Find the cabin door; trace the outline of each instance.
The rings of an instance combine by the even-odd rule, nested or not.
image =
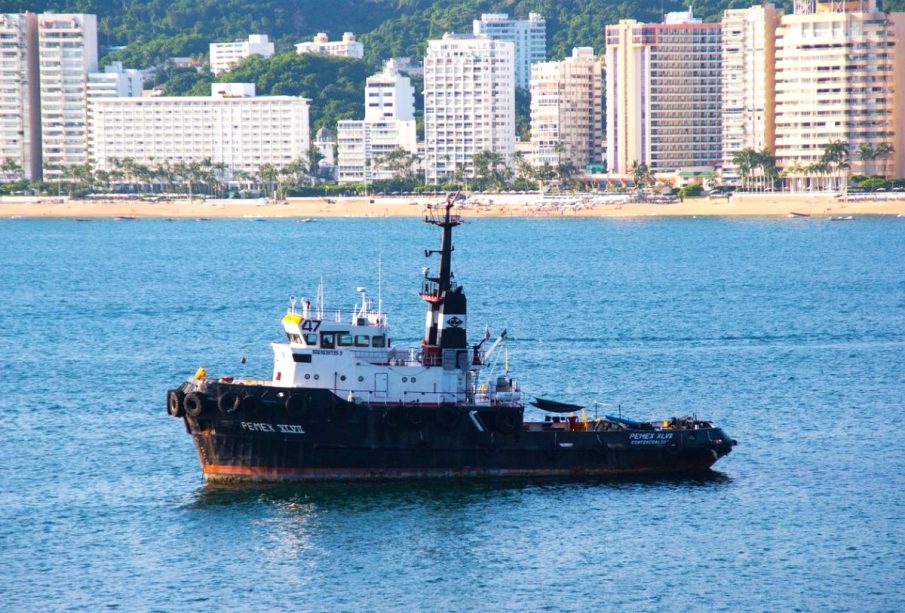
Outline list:
[[[386,401],[388,388],[388,374],[384,373],[375,374],[375,398],[378,400]]]

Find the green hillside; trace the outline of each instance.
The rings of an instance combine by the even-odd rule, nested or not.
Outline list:
[[[255,81],[261,94],[294,94],[313,98],[313,126],[332,125],[337,119],[361,117],[363,110],[361,98],[366,76],[379,68],[385,58],[403,56],[422,58],[427,40],[449,31],[467,32],[482,12],[503,12],[522,17],[531,12],[541,13],[547,20],[549,58],[558,59],[568,55],[573,46],[591,46],[601,51],[605,25],[627,17],[659,22],[663,11],[681,10],[687,2],[680,0],[332,0],[129,0],[0,0],[0,12],[44,11],[97,13],[102,61],[121,60],[127,67],[142,68],[158,65],[171,57],[207,55],[209,42],[241,39],[252,33],[267,33],[276,44],[277,54],[272,60],[253,59],[220,79]],[[362,61],[294,57],[292,46],[322,31],[336,40],[345,31],[353,31],[365,45],[365,57]],[[155,83],[171,94],[207,93],[211,75],[188,69],[163,70]],[[752,0],[694,0],[695,15],[707,20],[717,20],[724,8],[743,8],[753,4]],[[889,0],[884,4],[888,10],[905,11],[905,0]],[[776,3],[790,10],[791,0]]]

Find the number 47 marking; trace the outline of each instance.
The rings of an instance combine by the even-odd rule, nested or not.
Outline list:
[[[305,320],[302,322],[301,329],[302,331],[311,332],[317,332],[321,324],[321,320]]]

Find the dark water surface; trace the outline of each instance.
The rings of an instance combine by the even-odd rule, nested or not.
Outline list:
[[[761,610],[903,610],[905,569],[905,220],[863,217],[847,223],[806,220],[479,220],[457,231],[454,269],[469,295],[472,339],[488,324],[509,329],[512,373],[529,393],[588,402],[641,419],[698,411],[741,442],[708,479],[557,482],[346,484],[291,487],[208,488],[203,485],[198,460],[181,423],[164,414],[165,391],[203,364],[211,374],[271,376],[269,341],[280,339],[280,319],[290,293],[312,297],[322,274],[333,306],[351,307],[357,284],[376,292],[376,259],[381,252],[385,268],[383,293],[396,343],[416,340],[424,312],[416,295],[425,248],[437,246],[435,231],[416,220],[221,221],[217,222],[0,220],[0,328],[2,441],[0,445],[0,609],[291,609]]]

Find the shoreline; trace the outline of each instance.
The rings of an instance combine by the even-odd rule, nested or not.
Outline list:
[[[443,196],[425,197],[391,196],[387,197],[311,198],[294,198],[278,203],[261,200],[181,200],[158,202],[135,199],[111,200],[70,200],[66,198],[0,198],[0,218],[53,218],[66,219],[141,218],[206,219],[210,218],[257,219],[344,217],[355,218],[382,217],[422,217],[426,204],[440,204]],[[584,217],[684,217],[707,216],[742,217],[746,216],[787,217],[793,212],[818,217],[868,215],[905,216],[905,195],[886,195],[880,200],[843,199],[833,194],[740,194],[731,198],[689,198],[682,202],[667,204],[634,203],[586,205],[576,204],[580,197],[563,195],[559,202],[542,199],[536,195],[476,194],[459,210],[464,217]]]

